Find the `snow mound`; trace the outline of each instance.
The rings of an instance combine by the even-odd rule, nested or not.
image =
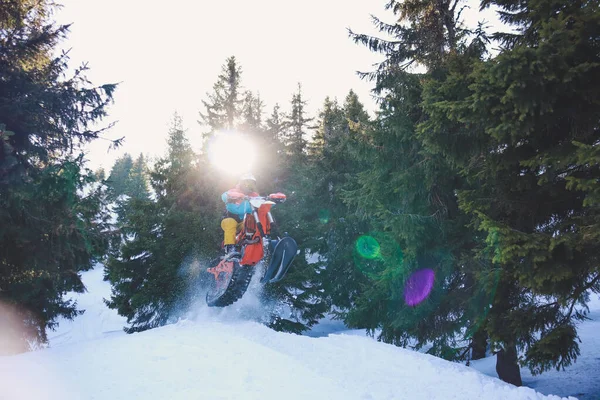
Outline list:
[[[82,280],[86,288],[86,292],[82,293],[69,292],[66,297],[77,302],[77,308],[86,312],[72,320],[62,318],[58,319],[59,324],[55,331],[48,331],[49,347],[55,347],[90,340],[104,338],[111,335],[124,335],[123,327],[126,326],[126,318],[119,316],[116,310],[109,309],[104,303],[104,299],[109,299],[111,295],[111,288],[108,282],[103,281],[104,269],[103,264],[97,264],[93,269],[82,274]]]
[[[275,332],[259,324],[251,322],[227,323],[181,321],[175,324],[137,334],[91,341],[0,359],[0,375],[7,381],[2,386],[7,399],[154,399],[315,399],[355,399],[359,400],[400,399],[499,399],[508,400],[559,399],[555,396],[547,397],[529,388],[517,388],[458,364],[355,336],[338,335],[322,338],[315,338]]]
[[[52,347],[41,351],[0,358],[0,400],[54,399],[58,400],[215,399],[303,399],[385,400],[400,399],[465,399],[511,400],[560,399],[556,396],[545,396],[529,388],[517,388],[465,366],[354,335],[337,334],[318,338],[275,332],[258,323],[243,319],[253,315],[252,295],[237,307],[220,310],[198,308],[193,318],[160,328],[130,335],[118,334],[125,321],[106,308],[101,300],[109,295],[108,284],[102,281],[102,267],[83,275],[89,292],[76,297],[87,313],[62,325],[51,340]]]
[[[588,305],[590,312],[587,316],[589,320],[582,322],[578,327],[579,345],[581,353],[576,362],[562,371],[552,370],[537,376],[532,376],[528,368],[521,368],[523,384],[543,393],[567,394],[576,396],[581,400],[600,400],[600,381],[597,376],[600,369],[600,314],[600,297],[596,294],[592,294]],[[494,355],[481,360],[472,361],[472,366],[479,371],[492,377],[498,377],[495,369],[496,359]]]

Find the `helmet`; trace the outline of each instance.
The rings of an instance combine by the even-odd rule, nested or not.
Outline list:
[[[249,173],[244,173],[246,174],[241,175],[239,179],[240,182],[247,181],[252,181],[255,183],[256,183],[256,179],[253,174]]]
[[[246,173],[242,175],[241,175],[239,179],[239,186],[242,191],[247,192],[252,192],[256,190],[256,178],[250,173]]]

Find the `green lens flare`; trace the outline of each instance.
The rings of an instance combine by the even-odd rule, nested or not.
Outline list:
[[[374,238],[370,236],[365,235],[358,238],[356,242],[356,249],[358,254],[364,258],[371,260],[375,259],[380,257],[380,252],[381,250],[379,242]]]
[[[329,222],[330,216],[329,211],[325,209],[319,211],[318,216],[319,221],[323,224],[327,224]]]

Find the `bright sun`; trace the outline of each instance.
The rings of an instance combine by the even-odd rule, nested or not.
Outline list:
[[[224,172],[230,174],[239,174],[250,171],[256,158],[256,148],[248,136],[237,132],[222,131],[217,133],[209,140],[208,147],[208,155],[211,163]]]

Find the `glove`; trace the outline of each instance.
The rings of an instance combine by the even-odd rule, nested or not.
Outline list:
[[[227,203],[239,203],[245,199],[245,196],[241,195],[229,195],[228,193],[227,198]]]
[[[273,193],[268,196],[268,198],[276,203],[281,203],[285,202],[286,198],[286,195],[282,193],[278,192],[279,193]]]

